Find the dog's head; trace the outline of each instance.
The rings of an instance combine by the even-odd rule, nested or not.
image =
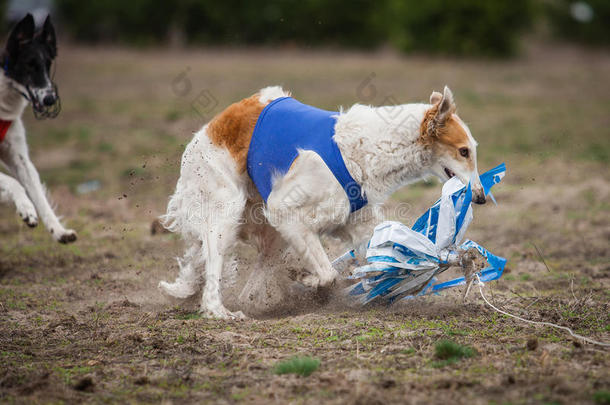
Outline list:
[[[57,55],[56,37],[54,28],[49,16],[47,17],[41,30],[35,33],[35,22],[31,14],[27,14],[12,30],[8,38],[3,59],[3,68],[6,76],[12,79],[12,83],[23,96],[31,102],[37,118],[47,117],[54,118],[59,112],[59,98],[56,85],[52,82],[50,70],[52,63]]]
[[[472,201],[479,204],[484,204],[486,200],[484,191],[477,171],[477,144],[468,127],[457,115],[455,102],[451,91],[446,85],[443,94],[434,91],[430,97],[430,102],[433,106],[427,112],[421,128],[421,141],[430,147],[433,153],[432,172],[444,182],[456,176],[465,184],[471,183],[472,191]]]

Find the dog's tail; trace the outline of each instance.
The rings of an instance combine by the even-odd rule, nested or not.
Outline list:
[[[159,219],[160,224],[166,229],[171,232],[175,232],[179,230],[181,226],[181,222],[179,213],[181,210],[181,205],[182,201],[178,197],[179,193],[177,192],[171,196],[168,204],[167,209],[165,214],[160,216]]]
[[[159,217],[160,224],[166,229],[171,232],[176,232],[182,235],[185,240],[196,239],[198,235],[196,225],[200,222],[201,208],[196,204],[201,204],[202,198],[196,198],[191,191],[182,183],[182,179],[179,179],[174,194],[170,197],[165,214]]]

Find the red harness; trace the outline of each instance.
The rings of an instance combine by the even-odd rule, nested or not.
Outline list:
[[[12,121],[9,121],[0,119],[0,143],[4,141],[6,134],[8,131],[12,123]]]

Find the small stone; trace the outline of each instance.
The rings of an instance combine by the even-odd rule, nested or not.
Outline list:
[[[395,380],[391,379],[385,379],[380,382],[381,387],[385,389],[389,389],[395,387],[396,385],[396,384]]]
[[[86,376],[82,378],[72,387],[76,390],[79,391],[89,392],[93,392],[94,388],[94,384],[93,380],[90,376]]]
[[[536,350],[538,346],[538,342],[537,338],[533,337],[535,338],[529,338],[527,342],[526,346],[528,350],[532,351]]]
[[[134,384],[137,385],[144,385],[149,384],[149,380],[148,377],[145,376],[141,376],[134,380]]]

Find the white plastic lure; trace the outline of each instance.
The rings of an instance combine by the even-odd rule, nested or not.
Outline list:
[[[412,229],[399,222],[389,221],[383,222],[376,227],[368,245],[366,253],[367,264],[354,268],[348,278],[360,280],[346,290],[348,295],[363,304],[376,300],[384,300],[390,303],[402,298],[432,293],[448,288],[466,284],[466,278],[462,277],[438,284],[435,276],[452,266],[460,264],[461,252],[474,248],[486,259],[487,267],[477,273],[481,281],[486,282],[500,278],[507,260],[494,255],[476,243],[470,240],[462,241],[469,225],[473,218],[473,212],[471,204],[472,196],[470,185],[464,186],[455,176],[444,184],[441,198],[415,222]],[[502,180],[506,171],[505,163],[479,176],[486,195],[490,194],[491,188]],[[355,251],[348,251],[332,263],[340,272],[356,261]]]

